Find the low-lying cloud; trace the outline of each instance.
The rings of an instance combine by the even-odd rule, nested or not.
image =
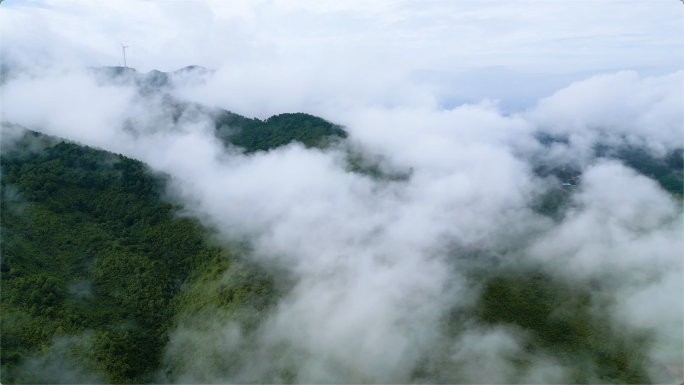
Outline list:
[[[159,382],[198,383],[253,382],[353,383],[377,382],[548,383],[597,382],[616,373],[602,373],[591,359],[541,343],[534,327],[487,321],[484,297],[522,280],[550,290],[548,321],[594,337],[585,354],[612,354],[647,373],[652,382],[683,381],[684,243],[681,197],[675,199],[654,180],[615,160],[597,158],[597,148],[640,147],[657,159],[684,145],[681,55],[681,9],[676,2],[591,2],[579,8],[572,2],[441,3],[387,2],[106,2],[101,4],[43,1],[37,7],[5,0],[2,14],[2,120],[134,158],[172,176],[166,196],[185,205],[185,213],[218,230],[220,242],[247,241],[250,259],[284,272],[289,283],[284,295],[252,335],[241,330],[224,308],[212,308],[180,320],[167,345],[164,364],[174,373],[158,373]],[[297,143],[248,155],[217,140],[211,115],[214,106],[259,119],[283,112],[308,112],[344,126],[351,137],[326,149],[307,148]],[[176,75],[163,92],[192,104],[178,117],[163,93],[139,89],[135,81],[108,81],[97,67],[122,63],[120,43],[128,45],[127,65],[144,70],[171,70],[198,63],[214,70],[199,77]],[[33,357],[24,368],[60,381],[102,379],[53,356]],[[410,176],[391,181],[348,171],[346,158],[350,148],[379,161],[379,169]],[[562,190],[558,180],[534,173],[537,166],[569,167],[582,173],[580,186]],[[533,209],[549,193],[567,194],[561,216],[550,218]],[[87,282],[73,285],[73,296],[88,295]],[[597,335],[572,325],[590,319]],[[549,144],[539,140],[540,131],[551,138]],[[58,353],[66,341],[59,340],[52,351]]]
[[[220,317],[207,317],[179,325],[168,346],[167,361],[186,360],[183,371],[170,380],[188,382],[409,382],[419,378],[421,364],[430,381],[494,382],[568,382],[574,367],[550,353],[525,351],[531,337],[519,328],[481,324],[470,312],[484,288],[470,279],[474,271],[495,275],[504,266],[528,266],[582,286],[599,281],[591,296],[613,298],[613,305],[599,310],[624,330],[650,333],[655,337],[646,366],[653,382],[681,380],[682,344],[682,205],[655,182],[615,161],[597,160],[590,149],[597,144],[647,144],[657,155],[682,145],[682,71],[670,75],[642,78],[632,71],[602,75],[569,85],[523,113],[505,115],[489,100],[445,110],[421,101],[390,107],[364,102],[325,106],[323,117],[344,125],[350,134],[349,143],[381,156],[387,169],[413,170],[407,180],[385,181],[346,171],[344,143],[325,149],[308,149],[297,143],[245,156],[239,149],[225,147],[214,135],[211,117],[202,110],[190,109],[176,121],[160,96],[141,96],[133,85],[102,85],[86,72],[13,79],[2,87],[3,119],[43,132],[139,159],[172,176],[168,194],[228,240],[248,240],[252,246],[251,259],[285,268],[295,283],[248,344],[238,328]],[[531,210],[535,200],[556,185],[533,174],[534,162],[573,163],[582,168],[582,181],[563,220],[555,221]],[[225,107],[241,96],[247,85],[222,91],[222,68],[205,85],[180,87],[174,95]],[[459,310],[470,314],[459,319],[456,335],[446,336],[444,317]],[[570,138],[546,148],[534,137],[539,130]],[[240,368],[210,364],[217,357],[239,354],[244,358]],[[523,369],[515,364],[516,355],[526,356],[531,363]],[[260,102],[246,93],[251,104]],[[267,95],[273,101],[284,95]]]

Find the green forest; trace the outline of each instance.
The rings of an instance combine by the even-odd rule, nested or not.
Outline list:
[[[647,352],[651,342],[649,334],[629,332],[613,325],[607,316],[611,301],[594,297],[589,288],[552,276],[548,273],[534,268],[523,268],[508,265],[492,269],[472,272],[469,277],[470,284],[480,288],[480,296],[472,308],[455,307],[444,316],[441,345],[436,346],[413,370],[412,379],[419,383],[451,383],[458,382],[460,367],[451,363],[446,359],[462,334],[473,328],[473,319],[482,327],[500,327],[520,330],[528,336],[520,351],[508,357],[516,370],[512,375],[511,383],[525,383],[524,374],[533,364],[535,357],[549,357],[569,369],[567,375],[568,383],[577,384],[599,383],[618,384],[642,384],[651,382],[646,369],[648,363]],[[593,282],[591,290],[598,290],[601,283]]]
[[[27,371],[21,365],[41,357],[59,356],[88,372],[72,379],[77,382],[93,382],[92,372],[104,377],[94,380],[115,383],[155,382],[154,376],[160,368],[163,349],[179,312],[198,306],[189,287],[219,279],[230,267],[231,276],[220,292],[206,298],[233,312],[253,314],[238,320],[249,330],[259,321],[261,312],[274,302],[274,290],[269,276],[257,267],[239,261],[239,248],[209,243],[210,232],[193,219],[177,216],[179,207],[159,199],[167,176],[153,173],[141,162],[118,155],[62,141],[29,131],[11,148],[2,148],[2,383],[54,383],[60,379],[39,377],[50,371]]]
[[[248,340],[290,286],[264,267],[248,261],[249,245],[217,241],[213,231],[202,226],[196,219],[180,215],[182,206],[162,198],[169,177],[134,159],[25,130],[14,140],[2,141],[1,259],[2,296],[1,353],[2,383],[53,383],[65,381],[65,372],[72,383],[150,383],[177,380],[184,367],[183,354],[164,361],[170,332],[196,315],[211,312],[240,325],[241,332]],[[531,337],[525,353],[543,352],[576,369],[572,376],[578,384],[592,381],[588,373],[597,373],[603,381],[615,383],[647,383],[645,350],[649,343],[648,335],[631,335],[614,328],[594,310],[610,304],[595,302],[587,288],[578,288],[540,272],[505,270],[474,273],[469,282],[481,288],[481,296],[470,310],[456,309],[444,317],[445,344],[457,338],[463,324],[474,320],[483,325],[507,325],[525,330]],[[265,150],[297,140],[311,146],[320,146],[331,135],[343,138],[347,133],[321,119],[302,114],[282,114],[264,121],[226,116],[219,127],[241,127],[244,133],[225,137],[250,152]],[[681,172],[681,151],[660,162],[636,152],[623,155],[629,165],[661,179]],[[420,382],[453,382],[459,368],[444,367],[439,354],[449,354],[446,344],[443,352],[436,348],[437,357],[426,357],[413,371],[413,379]],[[570,195],[563,192],[545,198],[537,209],[545,215],[557,216]],[[226,374],[238,371],[243,358],[239,355],[215,362]],[[521,370],[530,365],[528,356],[514,358]],[[278,376],[296,382],[296,367]],[[568,178],[574,175],[570,170],[538,170],[539,172],[566,172]],[[455,377],[442,377],[452,369]],[[670,191],[679,195],[677,183]],[[264,377],[266,383],[277,377]]]
[[[681,198],[684,193],[684,149],[680,148],[671,149],[662,157],[657,157],[645,148],[626,144],[613,147],[602,144],[596,144],[593,149],[593,155],[597,158],[611,159],[620,161],[625,165],[644,175],[657,181],[663,189]],[[534,173],[539,177],[555,176],[560,182],[576,184],[582,172],[576,166],[568,164],[562,165],[537,164],[534,168]],[[539,143],[548,148],[554,144],[568,144],[568,138],[556,136],[543,132],[539,132],[535,136]]]
[[[221,109],[215,120],[217,135],[225,144],[231,144],[245,149],[247,153],[259,151],[266,151],[296,141],[303,143],[307,147],[324,147],[332,140],[339,138],[343,139],[347,137],[347,133],[340,127],[318,117],[303,113],[286,113],[272,116],[266,120],[250,119]]]
[[[684,200],[684,150],[679,148],[668,151],[664,157],[659,158],[643,148],[625,145],[613,148],[602,145],[596,145],[594,149],[594,156],[598,158],[617,160],[641,174],[655,180],[666,191],[680,201]],[[540,196],[533,204],[533,209],[539,213],[557,220],[562,220],[564,211],[571,206],[571,193],[581,182],[581,170],[576,166],[570,164],[554,165],[539,163],[532,169],[535,175],[542,178],[554,177],[561,185],[550,189]],[[542,144],[547,147],[554,143],[566,143],[566,139],[539,132],[536,139]]]
[[[285,113],[272,116],[264,120],[256,118],[248,118],[220,108],[211,108],[195,103],[191,103],[177,99],[165,93],[162,97],[163,106],[169,111],[174,123],[178,123],[183,116],[190,115],[196,115],[209,116],[214,129],[215,136],[227,147],[235,146],[242,149],[247,155],[259,151],[266,151],[289,144],[294,141],[302,143],[307,148],[324,148],[337,141],[347,138],[348,134],[343,128],[319,117],[304,113]],[[144,96],[145,92],[142,88],[141,92]]]

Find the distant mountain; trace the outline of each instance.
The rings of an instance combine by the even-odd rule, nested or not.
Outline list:
[[[214,73],[214,71],[201,66],[195,65],[191,65],[174,71],[173,70],[172,74],[177,75],[185,75],[190,74],[194,76],[199,75],[210,75]]]
[[[182,115],[190,112],[203,114],[214,120],[216,135],[226,146],[235,146],[243,148],[246,153],[265,151],[297,141],[308,147],[325,147],[332,141],[347,138],[347,134],[342,127],[315,116],[304,113],[288,113],[275,115],[265,120],[255,118],[251,119],[223,109],[182,101],[167,93],[174,87],[192,82],[201,82],[214,72],[201,66],[191,65],[169,73],[153,70],[144,75],[130,67],[101,67],[89,69],[101,83],[111,84],[132,85],[138,87],[142,96],[158,93],[163,94],[162,102],[172,113],[174,120],[178,120]]]
[[[88,68],[89,72],[95,75],[100,82],[106,84],[135,85],[139,87],[141,93],[145,95],[150,93],[167,91],[171,88],[175,86],[185,85],[194,83],[201,84],[214,73],[214,71],[195,65],[191,65],[172,72],[162,72],[157,70],[153,70],[145,74],[139,72],[133,68],[127,67],[92,67]]]
[[[658,182],[662,188],[680,200],[684,199],[684,152],[682,148],[671,149],[663,157],[657,157],[643,147],[634,146],[629,144],[613,145],[598,144],[594,147],[592,156],[598,159],[610,159],[618,161],[637,172]],[[541,178],[551,178],[556,180],[557,185],[551,188],[538,198],[531,207],[537,212],[557,220],[562,220],[566,211],[572,206],[571,194],[582,182],[582,172],[579,166],[574,164],[554,164],[537,161],[532,161],[534,174]],[[568,138],[554,135],[544,132],[538,132],[535,137],[539,143],[547,149],[554,145],[569,145]]]

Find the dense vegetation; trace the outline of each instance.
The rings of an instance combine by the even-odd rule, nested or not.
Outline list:
[[[164,93],[161,100],[165,110],[171,112],[171,117],[175,123],[184,118],[209,117],[213,123],[216,137],[227,147],[235,146],[242,149],[248,154],[260,151],[267,151],[296,141],[302,143],[308,148],[314,147],[323,148],[335,141],[346,138],[348,134],[341,126],[335,125],[321,118],[303,113],[286,113],[272,116],[265,120],[255,118],[251,119],[220,108],[209,108],[199,104],[182,101]],[[140,85],[140,91],[144,94],[147,86]],[[149,85],[152,79],[144,83]]]
[[[620,146],[616,148],[598,144],[594,149],[594,155],[598,158],[617,160],[641,174],[657,181],[662,188],[681,200],[684,196],[684,150],[680,148],[671,150],[663,157],[657,157],[644,148],[632,146]],[[571,206],[571,195],[575,188],[581,184],[581,170],[574,165],[566,164],[555,165],[543,163],[537,163],[533,169],[535,175],[542,178],[554,177],[560,184],[548,189],[533,203],[532,208],[537,212],[557,220],[562,220],[565,210]],[[543,132],[536,135],[537,140],[543,145],[548,146],[555,144],[568,144],[567,138],[554,136]]]
[[[2,151],[1,243],[2,313],[2,383],[112,382],[117,383],[180,381],[200,340],[169,337],[179,329],[193,337],[216,325],[239,325],[244,344],[240,351],[222,352],[207,357],[208,365],[227,379],[235,375],[249,357],[250,342],[262,320],[289,284],[275,280],[275,275],[240,256],[248,252],[248,245],[211,243],[212,233],[193,219],[177,215],[180,207],[161,199],[168,177],[153,172],[139,161],[23,130],[15,141],[5,135]],[[610,304],[591,296],[591,287],[568,283],[538,271],[491,271],[490,267],[471,278],[481,294],[471,309],[459,308],[446,315],[443,351],[438,347],[413,370],[414,381],[455,382],[461,369],[445,362],[457,338],[475,322],[482,327],[506,326],[520,329],[528,337],[524,351],[512,359],[523,374],[535,355],[547,356],[572,369],[572,382],[583,383],[599,380],[618,383],[646,383],[648,336],[628,334],[601,316]],[[311,146],[323,145],[328,136],[345,137],[344,131],[318,118],[303,114],[281,114],[264,122],[226,113],[216,126],[224,139],[251,152],[265,150],[297,140]],[[660,161],[634,149],[618,155],[626,164],[653,178],[681,177],[681,150]],[[567,204],[570,192],[558,188],[543,196],[536,210],[556,218]],[[370,162],[352,152],[349,156],[351,170],[382,179],[380,161]],[[554,175],[564,182],[580,174],[571,168],[537,168],[539,175]],[[285,368],[282,373],[264,373],[264,383],[280,379],[296,380],[297,368]],[[411,172],[389,177],[394,180],[405,180]]]
[[[645,352],[648,345],[648,335],[631,335],[615,328],[606,316],[608,303],[601,303],[600,299],[593,297],[587,288],[577,284],[573,285],[552,278],[543,272],[527,272],[519,273],[506,272],[485,282],[478,309],[478,316],[484,322],[490,324],[508,324],[522,329],[530,335],[526,352],[548,354],[568,367],[575,368],[570,383],[590,383],[594,381],[593,375],[597,375],[600,380],[616,383],[649,383],[649,378],[646,369],[647,358]]]
[[[193,219],[176,217],[176,208],[159,198],[165,182],[164,176],[151,174],[144,164],[128,158],[28,132],[16,144],[4,139],[2,155],[2,357],[2,382],[94,382],[89,373],[101,373],[104,381],[117,383],[152,382],[161,365],[162,352],[168,339],[167,332],[175,323],[177,314],[198,305],[191,289],[196,283],[218,279],[228,282],[217,306],[253,315],[241,322],[247,328],[259,321],[259,313],[274,300],[270,279],[256,267],[234,262],[240,259],[226,249],[206,243],[208,232]],[[56,359],[62,373],[52,373],[55,377],[45,377],[51,370],[30,370],[36,365],[53,365]],[[87,373],[65,379],[66,366],[83,368]],[[222,277],[230,267],[229,277]]]
[[[471,370],[466,366],[475,365],[474,372],[487,372],[487,367],[477,367],[479,354],[488,357],[497,355],[509,365],[505,381],[512,383],[557,383],[558,379],[529,379],[529,370],[543,359],[542,367],[551,370],[562,366],[564,383],[576,384],[599,383],[624,384],[642,384],[651,382],[647,369],[650,364],[648,352],[652,344],[652,335],[616,321],[611,315],[615,301],[611,284],[597,279],[574,280],[530,264],[523,263],[512,255],[498,256],[482,250],[459,249],[450,255],[456,269],[463,272],[463,262],[470,266],[466,274],[468,285],[478,293],[472,304],[463,306],[463,293],[455,300],[457,304],[443,315],[441,341],[419,360],[412,373],[413,381],[420,383],[463,383],[461,372]],[[498,330],[516,339],[515,349],[495,337],[479,344],[467,340],[482,333],[494,333]],[[464,363],[455,363],[447,357],[459,355],[461,347],[468,353]],[[497,372],[501,368],[493,364],[492,371]],[[479,383],[489,383],[484,377]],[[481,346],[482,351],[469,345]]]
[[[166,73],[154,70],[144,75],[132,68],[122,67],[104,67],[90,68],[89,70],[101,84],[134,85],[142,97],[147,97],[152,94],[161,94],[161,100],[165,109],[171,113],[173,119],[176,123],[180,118],[192,115],[210,117],[214,123],[216,135],[224,144],[243,148],[246,153],[265,151],[297,141],[308,147],[325,147],[333,140],[347,138],[347,133],[341,127],[316,116],[303,113],[286,113],[272,116],[266,120],[252,119],[218,108],[209,108],[196,103],[191,103],[179,100],[165,92],[173,85],[174,75],[181,76],[195,75],[199,77],[211,71],[197,66],[190,66],[170,73]]]
[[[303,143],[306,147],[321,147],[326,145],[328,141],[336,138],[346,138],[347,134],[342,128],[320,118],[304,113],[287,113],[273,116],[263,121],[256,118],[251,119],[226,111],[222,110],[215,120],[217,136],[227,144],[231,144],[245,149],[247,153],[272,149],[296,141]]]
[[[682,148],[671,151],[663,158],[657,158],[644,149],[630,146],[621,148],[616,152],[614,156],[622,161],[628,166],[647,176],[657,180],[664,189],[674,194],[681,196],[684,194],[684,180],[683,176],[684,166],[684,156]]]
[[[675,195],[681,197],[684,193],[684,149],[679,148],[668,151],[664,157],[658,157],[645,148],[631,145],[609,146],[602,144],[596,144],[593,150],[595,157],[618,160],[627,166],[646,176],[658,181],[662,188]],[[581,177],[581,171],[572,165],[556,165],[538,164],[534,169],[535,174],[542,177],[553,176],[563,183],[577,184]],[[556,144],[564,145],[568,144],[568,138],[561,136],[556,136],[543,132],[539,132],[535,136],[538,141],[546,147]]]

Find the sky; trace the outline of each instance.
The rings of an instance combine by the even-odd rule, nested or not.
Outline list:
[[[296,366],[300,383],[409,383],[412,368],[422,362],[435,363],[436,378],[467,383],[568,383],[574,367],[553,354],[531,354],[525,348],[530,334],[514,328],[483,326],[465,318],[460,335],[446,336],[440,328],[447,311],[470,308],[481,290],[466,278],[475,271],[497,271],[495,260],[507,266],[538,266],[548,274],[583,288],[600,287],[591,296],[613,300],[609,309],[599,309],[618,330],[652,333],[647,369],[654,382],[681,382],[684,338],[684,224],[680,202],[653,180],[616,161],[595,158],[595,144],[643,146],[656,157],[684,145],[684,40],[683,5],[678,1],[244,1],[217,2],[151,1],[4,1],[0,7],[1,59],[10,72],[0,91],[2,120],[138,159],[172,176],[167,194],[185,205],[186,214],[197,217],[228,240],[250,240],[254,260],[287,269],[296,283],[261,327],[258,340],[246,351],[239,329],[221,316],[189,320],[172,332],[165,359],[183,358],[188,364],[177,380],[182,383],[268,382],[263,375]],[[127,45],[127,65],[141,71],[171,71],[193,64],[216,70],[205,81],[180,83],[167,91],[175,97],[261,119],[284,112],[308,112],[344,126],[350,135],[346,144],[324,150],[308,149],[295,143],[271,151],[245,155],[238,149],[224,147],[214,136],[211,117],[191,111],[174,120],[160,95],[143,97],[131,84],[103,84],[83,69],[89,66],[116,66],[123,61],[120,43]],[[563,220],[553,221],[530,208],[543,193],[558,188],[558,180],[537,177],[532,170],[539,163],[577,166],[583,176]],[[350,148],[380,160],[382,170],[414,170],[407,182],[385,182],[346,170],[345,155]],[[251,363],[232,373],[206,364],[238,350]],[[545,148],[534,137],[541,130],[567,139]],[[530,360],[524,371],[510,361],[512,355]]]
[[[282,93],[295,86],[313,98],[336,93],[338,98],[371,97],[373,103],[390,106],[410,103],[414,88],[427,92],[433,103],[445,108],[497,98],[506,111],[522,110],[563,87],[596,74],[633,70],[645,76],[667,74],[683,68],[684,30],[682,3],[673,0],[615,1],[228,1],[34,1],[5,0],[2,5],[2,56],[4,63],[28,63],[54,67],[113,66],[124,64],[121,44],[127,45],[127,65],[141,71],[170,71],[194,64],[235,74],[232,83],[245,79],[261,94]],[[262,106],[259,116],[282,112]],[[308,101],[291,106],[304,110]],[[412,89],[396,89],[399,82]]]

